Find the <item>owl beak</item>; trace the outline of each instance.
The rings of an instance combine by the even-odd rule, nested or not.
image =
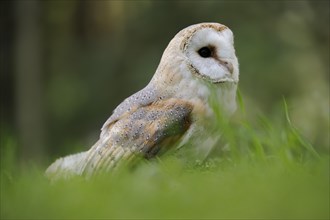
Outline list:
[[[233,64],[231,62],[219,59],[220,60],[218,60],[220,64],[226,68],[231,75],[233,72]]]
[[[225,67],[227,68],[231,75],[232,73],[233,75],[233,64],[230,62],[224,62]]]

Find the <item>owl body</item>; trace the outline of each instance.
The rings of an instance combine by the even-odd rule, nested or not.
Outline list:
[[[124,100],[114,111],[108,120],[104,123],[99,140],[86,152],[58,159],[47,169],[46,174],[53,177],[77,175],[85,175],[90,176],[101,171],[111,171],[123,164],[128,164],[142,156],[148,159],[167,151],[172,145],[181,148],[189,141],[189,149],[196,158],[204,158],[219,138],[221,134],[214,128],[215,114],[211,101],[216,102],[223,109],[224,117],[228,117],[236,108],[236,91],[239,73],[237,60],[233,43],[233,34],[226,26],[216,23],[202,23],[187,27],[178,33],[171,41],[164,52],[159,65],[149,84],[143,89]]]

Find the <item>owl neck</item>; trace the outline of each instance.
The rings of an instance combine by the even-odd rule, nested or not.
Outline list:
[[[202,105],[201,109],[204,109],[206,115],[213,115],[215,111],[221,111],[227,115],[231,115],[236,109],[236,97],[237,83],[229,82],[214,84],[202,78],[197,77],[190,72],[184,62],[179,62],[174,65],[173,64],[167,64],[170,66],[160,65],[150,83],[160,93],[158,94],[166,98],[177,98],[186,100],[191,102],[197,106]]]
[[[231,116],[235,111],[237,107],[236,103],[237,83],[227,82],[225,83],[221,83],[220,85],[216,84],[214,84],[210,86],[210,93],[208,102],[213,111],[217,111],[225,115],[226,116]]]
[[[173,89],[168,88],[172,91],[172,97],[174,97],[192,102],[195,107],[196,105],[196,110],[203,114],[207,117],[214,117],[215,111],[220,112],[225,116],[229,116],[233,114],[236,109],[236,96],[237,84],[230,82],[216,84],[194,77],[189,78],[191,79],[182,79],[178,85],[172,87]]]

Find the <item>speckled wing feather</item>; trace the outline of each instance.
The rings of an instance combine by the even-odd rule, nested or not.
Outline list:
[[[122,114],[120,118],[109,125],[101,137],[89,151],[79,154],[79,157],[74,155],[69,156],[75,161],[66,161],[67,157],[57,160],[48,170],[48,176],[60,176],[63,170],[66,176],[75,175],[81,175],[90,176],[100,172],[105,172],[113,170],[124,164],[126,165],[134,164],[134,161],[142,157],[149,159],[162,152],[164,152],[170,148],[173,143],[182,137],[192,123],[191,118],[192,105],[188,102],[174,98],[166,100],[160,100],[144,106],[133,109],[129,112]],[[64,165],[69,163],[69,167]]]
[[[157,93],[155,89],[149,84],[149,85],[127,98],[120,104],[117,106],[113,113],[109,118],[104,124],[102,127],[100,136],[102,139],[102,136],[106,133],[107,133],[108,129],[112,123],[116,121],[121,118],[124,114],[142,106],[144,106],[148,105],[157,100]]]

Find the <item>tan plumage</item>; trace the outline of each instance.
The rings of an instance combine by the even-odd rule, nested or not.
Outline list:
[[[47,169],[46,174],[52,178],[65,177],[73,175],[83,175],[90,176],[101,171],[111,171],[124,164],[129,164],[138,158],[143,157],[149,159],[164,152],[173,145],[182,146],[189,140],[193,145],[188,148],[201,158],[205,157],[221,135],[212,129],[214,118],[213,110],[210,104],[211,95],[223,109],[227,116],[235,110],[236,106],[235,98],[239,72],[237,59],[234,50],[232,33],[226,26],[216,23],[203,23],[190,26],[182,30],[173,38],[164,52],[161,61],[151,81],[145,88],[126,99],[115,109],[113,113],[103,126],[99,140],[88,151],[58,159]]]

